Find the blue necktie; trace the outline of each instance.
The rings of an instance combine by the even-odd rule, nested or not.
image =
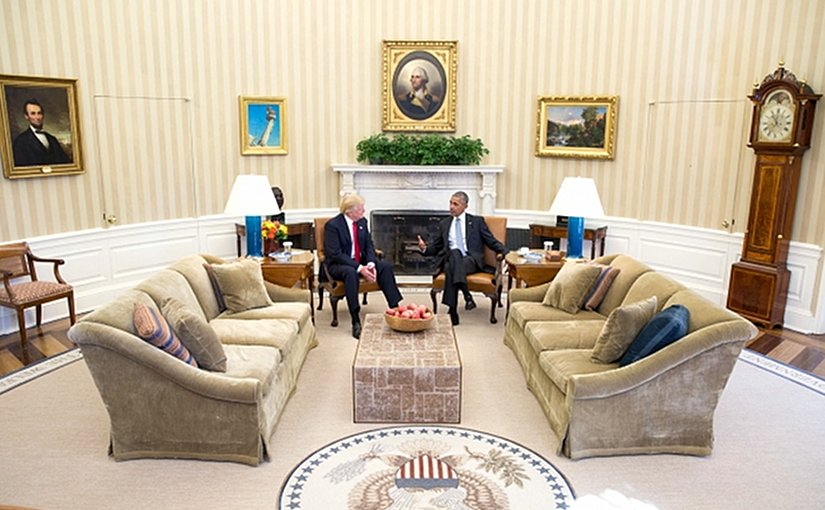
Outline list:
[[[464,245],[464,241],[462,231],[461,220],[458,218],[456,218],[455,223],[455,237],[456,247],[464,256],[466,253]]]

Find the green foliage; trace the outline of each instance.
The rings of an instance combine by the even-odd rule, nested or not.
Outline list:
[[[456,137],[433,134],[421,135],[400,134],[391,138],[382,132],[363,139],[356,145],[358,162],[378,165],[478,165],[484,156],[489,154],[489,150],[485,147],[481,139],[474,139],[467,135]]]

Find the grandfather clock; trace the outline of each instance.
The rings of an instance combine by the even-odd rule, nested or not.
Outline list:
[[[801,158],[810,145],[816,102],[820,97],[804,81],[800,81],[781,64],[759,84],[755,82],[752,96],[748,96],[754,104],[749,144],[756,154],[756,158],[747,226],[745,233],[741,260],[733,264],[730,277],[727,307],[754,322],[770,327],[783,324],[790,272],[786,265],[800,173]]]

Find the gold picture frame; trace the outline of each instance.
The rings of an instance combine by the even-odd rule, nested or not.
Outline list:
[[[84,173],[78,103],[77,79],[0,75],[0,156],[6,178],[13,179],[78,174]]]
[[[383,115],[382,130],[387,131],[413,131],[456,132],[457,56],[457,41],[383,41]]]
[[[543,96],[538,98],[536,141],[536,156],[596,159],[613,159],[615,150],[615,142],[618,96],[576,97]]]
[[[288,151],[287,112],[286,97],[239,96],[240,130],[241,155],[286,155]]]

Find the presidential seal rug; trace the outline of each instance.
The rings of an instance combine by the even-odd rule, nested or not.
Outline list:
[[[312,453],[293,470],[282,485],[278,503],[278,510],[410,510],[429,509],[478,510],[569,509],[575,499],[572,489],[562,474],[542,456],[510,440],[479,431],[454,427],[434,426],[400,426],[371,430],[341,439]]]

